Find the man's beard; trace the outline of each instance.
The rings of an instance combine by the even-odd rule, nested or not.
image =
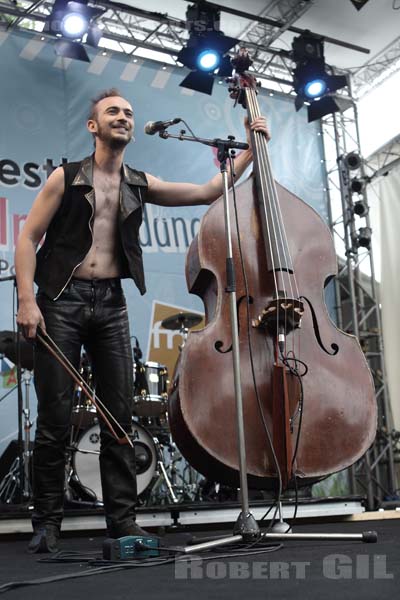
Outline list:
[[[125,148],[130,142],[132,138],[132,132],[128,132],[129,134],[129,138],[116,138],[112,136],[111,132],[108,131],[108,129],[101,127],[98,123],[98,129],[96,137],[109,147],[109,148],[113,150],[117,150]]]

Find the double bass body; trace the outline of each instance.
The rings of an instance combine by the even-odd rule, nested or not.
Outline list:
[[[294,344],[307,371],[300,380],[284,366],[277,370],[276,337],[266,329],[253,326],[257,317],[274,298],[276,287],[273,273],[268,268],[255,179],[251,177],[236,189],[239,230],[247,287],[244,281],[235,222],[232,218],[232,231],[239,327],[240,363],[248,476],[251,485],[268,488],[276,485],[279,465],[285,487],[290,486],[295,476],[300,485],[315,481],[349,466],[362,456],[373,441],[376,430],[376,408],[372,378],[367,363],[356,338],[339,330],[330,319],[324,300],[324,285],[336,272],[336,258],[329,229],[313,209],[284,188],[276,186],[299,291],[305,307],[300,327],[287,332],[285,343],[288,349]],[[172,434],[183,454],[196,469],[211,479],[236,485],[238,481],[238,457],[229,304],[226,286],[223,201],[219,199],[209,209],[203,219],[198,236],[193,242],[187,257],[186,274],[189,290],[203,299],[206,315],[205,329],[190,333],[179,361],[170,396],[169,416]],[[233,201],[230,193],[230,203],[233,216]]]

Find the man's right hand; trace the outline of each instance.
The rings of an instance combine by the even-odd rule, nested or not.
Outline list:
[[[26,339],[30,341],[35,339],[38,325],[40,326],[43,332],[46,333],[44,318],[35,300],[32,301],[20,302],[17,317],[17,323]]]

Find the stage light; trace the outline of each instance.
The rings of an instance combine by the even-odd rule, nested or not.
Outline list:
[[[221,58],[219,54],[215,50],[207,49],[199,53],[197,60],[197,64],[199,69],[203,71],[209,72],[215,70],[219,65]]]
[[[182,87],[210,95],[212,94],[212,91],[214,82],[214,78],[212,74],[200,71],[191,71],[186,77],[179,85]]]
[[[87,31],[89,23],[87,16],[81,12],[77,12],[75,8],[75,11],[68,12],[62,19],[60,25],[61,33],[66,37],[74,39],[81,38]]]
[[[200,2],[198,4],[189,6],[186,12],[186,26],[189,31],[189,38],[186,45],[177,55],[177,60],[192,71],[181,83],[180,86],[211,95],[214,81],[213,73],[221,78],[231,74],[230,58],[226,54],[239,40],[226,36],[219,30],[220,18],[220,11],[206,3]]]
[[[68,58],[76,60],[80,60],[86,62],[90,62],[90,59],[82,43],[66,40],[60,39],[55,42],[54,47],[56,55],[64,58]]]
[[[296,94],[295,107],[297,111],[301,109],[305,101],[309,101],[308,112],[308,122],[313,121],[333,112],[345,110],[352,104],[346,100],[326,95],[341,89],[347,85],[347,78],[343,76],[330,74],[324,58],[323,38],[307,31],[292,40],[292,58],[296,66],[293,72],[293,84]],[[323,101],[322,103],[314,107],[314,103]]]
[[[44,31],[59,38],[55,45],[56,54],[63,57],[86,61],[90,61],[87,53],[82,43],[84,40],[89,45],[97,47],[103,31],[95,24],[94,19],[104,12],[105,8],[99,8],[89,7],[86,0],[73,1],[65,0],[55,0],[52,10],[45,23]]]
[[[85,43],[93,47],[97,48],[100,40],[101,39],[103,30],[98,26],[95,24],[90,24],[87,34]]]
[[[321,79],[317,79],[309,81],[304,87],[304,93],[308,98],[312,98],[321,97],[326,91],[327,87],[326,82]]]
[[[361,159],[358,153],[354,152],[349,152],[343,159],[344,165],[350,170],[357,170],[361,165]]]
[[[352,251],[357,253],[357,249],[361,247],[365,248],[369,250],[371,246],[372,229],[369,227],[362,227],[358,229],[358,234],[356,231],[352,236]]]
[[[341,97],[333,96],[328,95],[319,99],[315,99],[307,108],[308,112],[308,123],[319,119],[328,114],[331,114],[338,111],[343,112],[349,108],[353,105],[353,101],[349,99]]]
[[[358,246],[363,247],[369,249],[371,245],[371,239],[372,231],[370,227],[364,227],[359,229],[359,232],[357,238]]]
[[[353,210],[354,214],[355,214],[360,217],[364,217],[366,216],[368,212],[368,208],[364,201],[361,201],[361,200],[354,203]]]
[[[351,180],[350,184],[350,188],[353,193],[355,193],[359,194],[364,190],[366,183],[365,179],[359,178],[355,178]]]

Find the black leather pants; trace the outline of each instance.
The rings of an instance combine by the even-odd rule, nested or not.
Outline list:
[[[125,430],[131,432],[132,420],[133,378],[132,357],[127,310],[119,278],[89,281],[73,278],[57,301],[50,300],[39,290],[37,300],[45,320],[47,332],[73,364],[78,369],[82,344],[91,356],[97,395]],[[50,523],[60,526],[63,514],[66,445],[69,439],[74,383],[71,377],[50,353],[38,343],[36,347],[34,377],[38,403],[38,415],[33,458],[33,483],[34,509],[32,521],[34,527]],[[104,506],[108,531],[110,535],[119,537],[135,518],[136,491],[135,452],[129,445],[119,445],[100,418],[101,437],[100,450],[100,467]]]

